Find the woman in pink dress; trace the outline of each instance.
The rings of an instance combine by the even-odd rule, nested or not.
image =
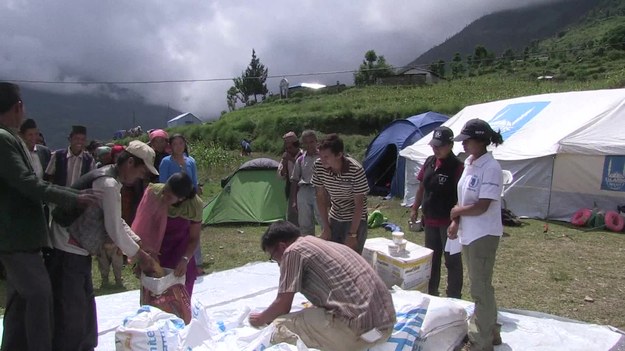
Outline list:
[[[152,183],[148,185],[137,211],[137,216],[132,226],[133,231],[142,239],[142,248],[160,262],[161,267],[173,269],[176,276],[181,276],[186,274],[185,287],[190,296],[192,295],[193,287],[197,275],[196,264],[193,255],[199,243],[203,205],[202,201],[196,193],[194,185],[190,177],[186,173],[181,172],[171,175],[165,184]]]

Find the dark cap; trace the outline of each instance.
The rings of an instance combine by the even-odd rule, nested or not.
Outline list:
[[[87,130],[85,126],[75,125],[73,127],[72,125],[72,130],[70,134],[71,135],[77,134],[81,134],[85,135],[87,134]]]
[[[457,141],[463,141],[467,139],[475,139],[490,140],[494,132],[488,123],[480,119],[472,119],[467,121],[463,128],[461,132],[454,140]]]
[[[36,129],[37,127],[36,122],[32,119],[29,118],[29,119],[24,120],[20,127],[20,133],[24,133],[29,129]]]
[[[453,132],[450,128],[443,126],[434,129],[433,135],[429,145],[434,146],[441,146],[449,144],[453,144],[454,136]]]

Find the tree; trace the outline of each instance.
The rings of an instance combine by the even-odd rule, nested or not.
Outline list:
[[[514,60],[516,55],[513,49],[509,48],[503,54],[503,61],[508,62],[510,62]]]
[[[246,69],[241,75],[233,80],[234,86],[229,89],[227,93],[227,100],[229,108],[236,105],[237,99],[248,106],[253,102],[249,98],[253,95],[254,103],[258,103],[258,95],[262,95],[262,100],[264,100],[268,91],[266,84],[266,80],[268,75],[268,70],[260,61],[256,56],[254,48],[253,48],[251,61]]]
[[[227,92],[227,105],[230,112],[236,110],[236,104],[239,99],[239,91],[235,86],[231,86]]]
[[[444,77],[445,71],[445,62],[444,60],[440,60],[436,62],[432,62],[432,63],[429,67],[430,72],[437,75],[439,77]]]
[[[446,73],[446,68],[445,70],[446,65],[445,61],[441,59],[438,62],[438,73],[439,77],[444,78]]]
[[[484,46],[479,45],[475,47],[475,48],[473,56],[473,60],[475,67],[480,67],[488,65],[487,61],[489,56],[489,52],[488,51]]]
[[[377,56],[374,50],[370,50],[365,53],[365,58],[359,68],[358,72],[354,74],[354,81],[356,85],[368,85],[375,84],[378,78],[390,76],[394,74],[392,66],[386,63],[384,56]]]
[[[452,74],[452,78],[459,78],[465,71],[465,69],[460,53],[456,52],[452,60],[451,66]]]

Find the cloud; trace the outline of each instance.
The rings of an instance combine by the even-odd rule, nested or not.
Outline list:
[[[240,75],[249,63],[253,48],[271,76],[356,69],[367,50],[373,49],[395,67],[406,64],[433,46],[440,43],[476,19],[488,13],[548,1],[544,0],[448,0],[444,1],[414,0],[383,1],[373,0],[345,1],[322,0],[276,1],[141,0],[123,1],[80,1],[5,0],[0,7],[0,78],[9,79],[71,82],[76,81],[129,81],[196,80],[230,78]],[[149,102],[163,104],[207,118],[216,118],[225,107],[225,95],[232,81],[217,81],[205,82],[146,84],[131,84],[121,86],[141,95]],[[112,91],[96,85],[77,85],[39,84],[36,88],[71,93]],[[350,73],[288,78],[292,84],[308,80],[331,85],[338,80],[351,85],[353,79]],[[269,79],[268,84],[270,91],[277,92],[279,79]]]

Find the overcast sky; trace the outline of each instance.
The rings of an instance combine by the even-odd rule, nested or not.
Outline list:
[[[97,1],[71,0],[56,1],[36,0],[0,0],[0,79],[56,81],[147,81],[231,78],[240,75],[250,62],[252,47],[271,76],[305,73],[339,71],[357,69],[367,50],[373,49],[395,67],[405,65],[422,53],[445,40],[479,17],[492,12],[543,2],[550,0],[359,0],[346,1],[326,0],[257,1],[229,0],[220,1],[200,0],[119,0]],[[226,107],[225,98],[232,81],[128,85],[122,86],[143,95],[149,102],[169,105],[182,111],[191,112],[203,119],[214,118]],[[333,84],[338,80],[349,85],[354,82],[351,74],[323,75],[287,78],[291,85],[306,82]],[[96,86],[46,84],[29,86],[56,91],[94,91],[100,89]],[[278,92],[279,78],[267,80],[270,92]]]

